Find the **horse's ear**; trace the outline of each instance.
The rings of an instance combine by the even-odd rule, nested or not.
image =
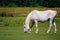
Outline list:
[[[23,23],[24,25],[26,24],[24,23]]]

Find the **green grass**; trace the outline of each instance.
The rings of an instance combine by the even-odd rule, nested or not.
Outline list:
[[[25,17],[0,17],[0,40],[60,40],[60,19],[58,18],[56,18],[57,28],[58,30],[56,34],[54,32],[54,27],[52,27],[52,29],[48,35],[46,32],[48,30],[49,22],[41,23],[37,24],[39,25],[38,29],[39,27],[39,33],[37,34],[35,34],[35,24],[34,27],[31,29],[33,30],[32,33],[24,33],[23,30],[23,24],[25,20]]]

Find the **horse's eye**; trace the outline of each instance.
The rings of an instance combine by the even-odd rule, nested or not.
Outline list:
[[[26,28],[25,26],[24,28]]]

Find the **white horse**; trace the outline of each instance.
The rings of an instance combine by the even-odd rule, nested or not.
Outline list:
[[[36,25],[36,32],[34,33],[38,33],[38,22],[41,21],[39,22],[44,22],[48,20],[49,20],[50,25],[48,30],[47,33],[49,33],[51,29],[53,23],[55,27],[55,29],[54,33],[56,33],[57,30],[55,21],[55,17],[57,13],[57,12],[53,10],[49,10],[43,11],[33,10],[33,11],[29,13],[25,21],[24,26],[24,32],[29,32],[27,31],[31,32],[32,30],[31,29],[34,24]],[[29,27],[30,21],[32,21],[32,23],[31,27]]]

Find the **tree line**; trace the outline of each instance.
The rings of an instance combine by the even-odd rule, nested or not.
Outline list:
[[[60,7],[60,0],[0,0],[0,7]]]

